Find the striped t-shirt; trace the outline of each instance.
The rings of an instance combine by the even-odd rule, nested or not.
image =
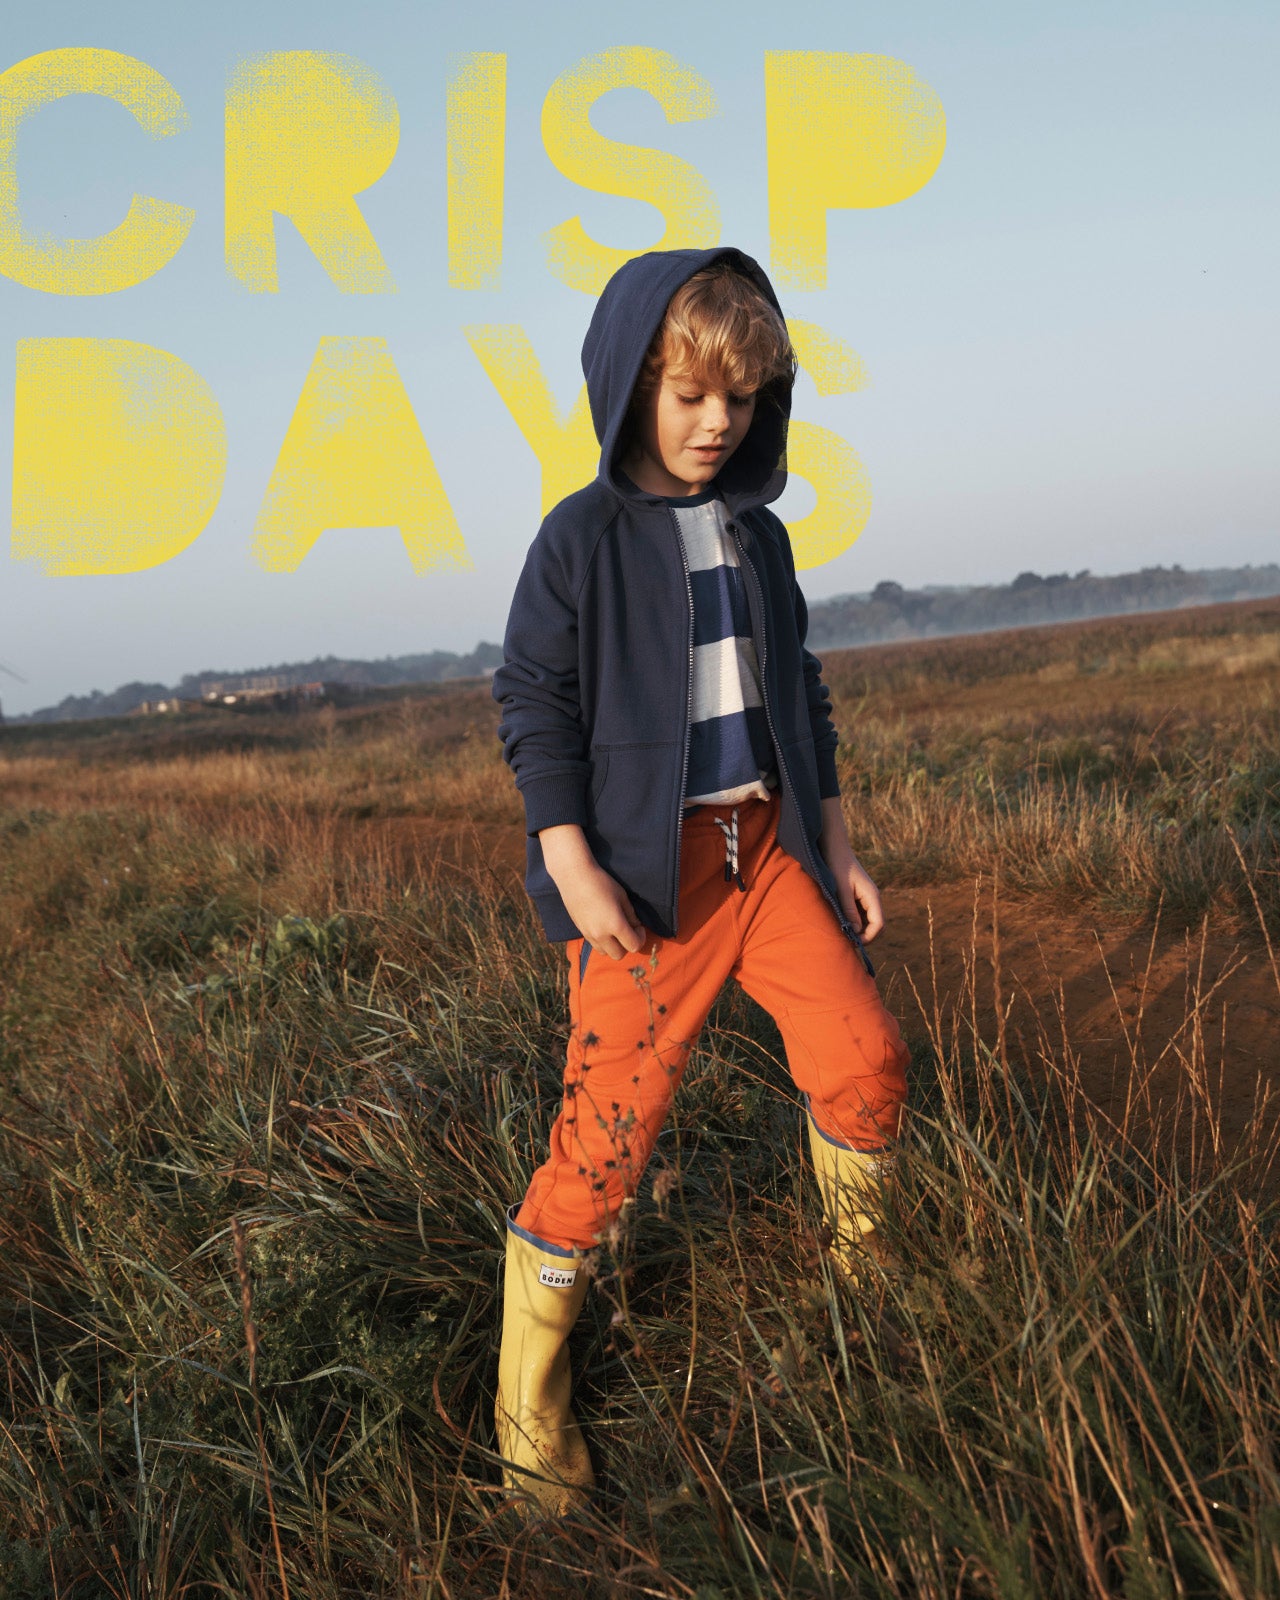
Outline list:
[[[670,500],[684,548],[693,594],[694,636],[691,727],[685,803],[735,804],[750,797],[767,799],[778,778],[761,692],[759,664],[753,641],[749,611],[734,540],[725,530],[725,504],[715,495],[691,501]]]

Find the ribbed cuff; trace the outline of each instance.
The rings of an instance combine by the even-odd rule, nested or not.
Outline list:
[[[542,777],[528,779],[519,788],[525,811],[527,835],[533,835],[548,827],[571,824],[586,828],[587,822],[586,802],[583,776],[580,772],[571,774],[552,773]]]

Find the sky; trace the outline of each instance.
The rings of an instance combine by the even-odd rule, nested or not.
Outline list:
[[[429,0],[224,0],[216,7],[134,0],[45,0],[6,13],[2,69],[44,50],[89,45],[140,57],[181,95],[190,120],[180,136],[152,141],[114,101],[76,94],[42,107],[20,126],[17,163],[22,220],[30,230],[84,239],[116,227],[135,192],[187,204],[197,216],[182,250],[148,281],[111,294],[66,297],[0,277],[0,358],[14,367],[17,340],[74,336],[135,340],[173,353],[207,380],[225,417],[228,468],[216,511],[186,550],[143,572],[63,576],[8,550],[0,590],[0,664],[0,700],[11,715],[99,688],[332,655],[368,659],[500,640],[512,590],[540,517],[540,466],[461,331],[475,322],[522,325],[565,412],[581,387],[579,352],[593,300],[550,274],[541,236],[575,214],[600,243],[637,251],[655,244],[663,223],[652,205],[577,188],[554,168],[540,141],[541,104],[555,81],[584,58],[621,45],[665,50],[713,85],[718,115],[676,125],[640,90],[615,90],[594,107],[593,124],[609,138],[677,153],[704,175],[719,202],[722,237],[770,267],[764,109],[765,51],[877,53],[904,61],[942,100],[946,151],[928,184],[894,206],[829,212],[827,287],[780,294],[787,315],[820,323],[858,352],[870,382],[856,393],[824,396],[802,375],[793,412],[854,446],[871,483],[871,516],[850,549],[801,575],[810,601],[894,580],[907,585],[1009,582],[1020,570],[1122,572],[1146,565],[1223,566],[1279,560],[1280,210],[1277,206],[1279,11],[1265,4],[1077,3],[953,5],[941,0],[609,7],[565,0],[461,6]],[[266,51],[306,49],[355,55],[378,75],[399,106],[400,139],[391,167],[358,201],[399,288],[396,294],[343,294],[288,220],[276,220],[279,292],[253,294],[229,274],[223,255],[223,95],[236,62]],[[254,524],[319,339],[337,334],[385,337],[466,543],[472,567],[415,573],[395,528],[330,529],[293,572],[265,572],[253,553]],[[482,50],[508,57],[503,271],[498,288],[450,288],[446,245],[445,110],[451,58]],[[13,377],[0,384],[0,474],[13,483]],[[814,490],[794,478],[776,509],[790,522],[812,509]]]

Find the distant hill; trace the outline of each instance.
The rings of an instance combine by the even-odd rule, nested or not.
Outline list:
[[[869,593],[840,596],[810,604],[808,643],[816,650],[908,639],[982,632],[997,629],[1280,595],[1280,564],[1185,571],[1180,566],[1143,568],[1140,572],[1098,577],[1087,571],[1041,575],[1027,570],[1005,585],[907,588],[895,582],[881,582]],[[364,688],[439,681],[485,674],[502,663],[501,646],[482,641],[467,655],[438,651],[363,661],[332,657],[261,667],[238,673],[210,670],[186,675],[177,685],[131,682],[106,693],[95,690],[9,721],[39,723],[128,714],[146,701],[201,698],[204,684],[243,685],[248,678],[271,676],[290,686],[318,682]]]
[[[894,582],[881,582],[872,592],[838,597],[810,604],[808,644],[817,650],[916,638],[966,634],[1013,627],[1160,610],[1280,594],[1280,564],[1185,571],[1180,566],[1143,568],[1140,572],[1098,577],[1087,571],[1041,575],[1031,571],[1021,573],[1011,584],[947,588],[931,586],[913,590]]]
[[[145,701],[202,698],[204,685],[216,682],[227,687],[245,684],[249,678],[270,676],[280,680],[282,686],[321,682],[363,688],[430,682],[482,675],[502,663],[502,647],[482,640],[468,655],[441,650],[369,661],[344,659],[330,656],[300,663],[277,664],[238,672],[212,669],[184,676],[177,685],[131,682],[106,693],[96,690],[84,696],[68,696],[56,706],[9,718],[10,723],[51,722],[130,714]]]

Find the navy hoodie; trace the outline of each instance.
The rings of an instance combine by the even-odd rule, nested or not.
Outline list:
[[[755,261],[732,248],[652,252],[629,260],[609,281],[598,302],[581,352],[592,416],[602,451],[597,479],[552,508],[531,546],[513,598],[505,640],[505,664],[494,675],[493,692],[504,711],[498,731],[524,803],[528,840],[526,885],[550,940],[579,937],[545,866],[537,833],[568,822],[582,827],[598,863],[625,887],[641,923],[663,937],[677,931],[680,838],[689,745],[693,639],[692,591],[675,516],[664,498],[638,488],[618,470],[624,424],[644,358],[674,293],[695,271],[727,259],[779,306],[767,277]],[[815,878],[848,936],[858,941],[839,906],[833,878],[820,853],[821,798],[839,795],[835,764],[836,735],[818,660],[804,648],[807,619],[785,527],[767,507],[786,485],[785,445],[791,393],[785,388],[780,405],[758,404],[748,433],[714,480],[725,501],[728,532],[737,542],[782,792],[778,840]]]

